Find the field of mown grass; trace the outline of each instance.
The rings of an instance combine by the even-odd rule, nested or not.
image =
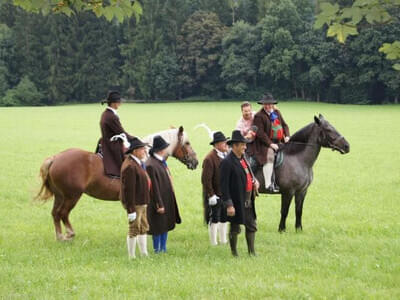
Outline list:
[[[158,255],[150,254],[149,258],[128,261],[125,240],[127,229],[126,214],[120,203],[102,201],[83,196],[71,214],[71,220],[77,234],[73,242],[56,243],[51,214],[52,200],[45,204],[34,204],[32,198],[39,186],[38,171],[44,158],[71,147],[77,147],[92,151],[99,136],[99,117],[104,108],[100,105],[82,105],[51,107],[0,108],[0,299],[159,299],[264,299],[268,298],[297,299],[400,299],[400,106],[359,106],[322,104],[299,102],[282,102],[280,107],[292,133],[312,121],[314,114],[322,113],[350,143],[350,154],[344,155],[323,148],[314,168],[314,179],[305,202],[303,216],[303,232],[297,234],[294,229],[294,205],[290,210],[286,233],[280,235],[277,230],[280,216],[280,196],[262,196],[256,199],[259,230],[256,236],[257,257],[251,259],[247,255],[244,234],[240,235],[238,260],[230,256],[229,246],[209,247],[207,230],[202,221],[201,188],[200,182],[201,168],[191,171],[174,159],[169,160],[183,223],[169,234],[168,254]],[[205,122],[214,130],[222,130],[226,135],[230,134],[240,114],[239,102],[215,103],[124,104],[120,110],[122,123],[127,131],[135,135],[142,136],[167,128],[172,125],[185,127],[201,162],[210,149],[208,136],[203,129],[193,130],[196,124]]]

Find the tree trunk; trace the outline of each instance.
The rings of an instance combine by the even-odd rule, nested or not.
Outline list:
[[[317,92],[317,102],[320,102],[320,94],[321,93]]]
[[[305,91],[303,86],[301,89],[302,99],[305,100],[306,99],[305,95]]]
[[[397,104],[398,104],[398,96],[396,95],[394,99],[394,103]]]

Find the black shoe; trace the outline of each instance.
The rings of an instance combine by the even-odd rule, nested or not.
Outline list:
[[[266,189],[267,193],[273,194],[277,194],[280,193],[279,187],[274,184],[272,184]]]

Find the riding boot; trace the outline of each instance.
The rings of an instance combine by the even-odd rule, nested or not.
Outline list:
[[[127,243],[128,253],[129,259],[133,259],[137,257],[135,255],[135,251],[137,239],[136,235],[135,237],[131,237],[127,236]]]
[[[233,256],[237,257],[238,256],[237,249],[237,237],[238,235],[239,234],[230,232],[229,234],[229,238],[231,251]]]
[[[212,221],[209,225],[209,234],[210,242],[212,246],[216,246],[218,243],[217,244],[217,239],[218,223],[212,223]]]
[[[245,233],[248,248],[248,252],[250,256],[256,256],[256,255],[254,247],[255,237],[255,232],[250,232],[246,231],[246,235]]]

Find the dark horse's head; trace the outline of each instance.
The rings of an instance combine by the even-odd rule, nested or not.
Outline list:
[[[197,168],[198,162],[197,156],[190,143],[187,135],[184,131],[183,127],[181,126],[180,126],[177,132],[177,142],[175,148],[173,149],[172,156],[176,158],[180,161],[188,167],[186,168],[193,170]]]
[[[318,117],[314,117],[315,122],[319,127],[321,129],[319,138],[319,142],[323,148],[324,147],[331,148],[333,151],[336,150],[343,154],[350,152],[350,146],[346,139],[327,121],[320,113]]]

